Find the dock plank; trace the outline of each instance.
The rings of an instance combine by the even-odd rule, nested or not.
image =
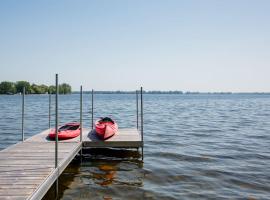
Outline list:
[[[23,142],[20,142],[5,149],[0,152],[0,200],[32,200],[41,199],[46,193],[58,177],[79,152],[84,147],[95,147],[138,148],[143,146],[143,141],[141,141],[141,135],[137,129],[120,129],[116,135],[108,140],[104,141],[98,139],[94,130],[87,129],[83,129],[82,144],[79,140],[79,137],[69,140],[59,141],[58,148],[58,168],[55,169],[55,141],[50,140],[47,136],[50,130],[46,130],[34,136],[29,138]]]
[[[28,140],[27,142],[21,142],[6,149],[0,151],[0,199],[41,199],[54,182],[60,172],[61,173],[65,169],[67,165],[77,154],[81,148],[81,143],[77,142],[60,142],[58,146],[59,153],[58,158],[59,167],[54,170],[55,160],[55,141],[32,142]],[[45,189],[44,184],[47,180],[51,180],[46,185]],[[39,138],[39,135],[35,136]]]
[[[1,200],[23,200],[27,199],[28,196],[1,196]]]

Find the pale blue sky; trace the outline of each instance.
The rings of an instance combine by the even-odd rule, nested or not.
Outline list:
[[[78,90],[81,83],[85,89],[110,90],[133,90],[142,85],[148,90],[221,91],[245,92],[264,91],[270,92],[270,1],[254,0],[215,0],[209,1],[193,0],[112,0],[56,1],[52,0],[36,1],[7,0],[0,2],[0,81],[7,80],[26,80],[37,83],[54,84],[54,73],[59,73],[61,82],[67,82],[71,84],[74,90]]]

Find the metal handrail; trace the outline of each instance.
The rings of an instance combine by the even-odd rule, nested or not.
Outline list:
[[[141,132],[142,142],[143,140],[143,89],[141,86]]]
[[[58,95],[59,91],[58,82],[58,74],[56,74],[55,87],[56,87],[55,98],[55,169],[59,168],[58,167]],[[56,185],[56,196],[58,196],[58,176],[57,174]]]
[[[25,87],[23,87],[22,102],[22,128],[21,126],[22,131],[21,129],[22,133],[20,134],[22,134],[22,138],[21,138],[23,142],[24,140],[24,124],[25,110]]]
[[[91,110],[92,124],[92,131],[94,127],[94,90],[92,89],[91,101],[92,105]]]
[[[143,133],[144,135],[143,122],[143,89],[141,86],[141,133],[142,147],[142,161],[144,158],[144,153],[143,149],[144,143],[144,137]]]
[[[82,120],[82,104],[83,100],[82,91],[82,86],[80,86],[80,142],[82,142],[82,125],[83,127]]]
[[[56,74],[56,81],[55,85],[56,89],[55,98],[55,168],[59,167],[58,166],[58,95],[59,91],[58,82],[58,74]]]
[[[139,129],[139,110],[138,97],[138,90],[136,90],[136,113],[137,125],[137,129]]]
[[[48,117],[49,118],[48,121],[49,119],[48,125],[50,130],[51,126],[51,94],[49,91],[49,112]]]

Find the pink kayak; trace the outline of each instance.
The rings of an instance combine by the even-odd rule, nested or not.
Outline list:
[[[109,117],[105,117],[100,119],[95,122],[95,127],[96,133],[99,138],[103,140],[106,140],[112,137],[118,130],[118,126],[116,122],[110,118]]]
[[[74,138],[80,135],[80,123],[74,122],[70,122],[72,123],[68,123],[62,126],[58,129],[58,139],[61,140]],[[52,129],[49,134],[49,138],[51,139],[55,139],[56,135],[55,133],[55,129]]]

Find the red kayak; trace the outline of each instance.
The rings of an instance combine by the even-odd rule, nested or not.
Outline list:
[[[74,122],[70,122],[72,123],[68,123],[62,126],[58,129],[58,139],[60,139],[61,140],[74,138],[80,135],[80,123]],[[52,129],[49,134],[49,138],[51,139],[55,139],[56,134],[55,133],[55,129]]]
[[[95,122],[95,128],[97,136],[101,139],[104,140],[108,139],[114,135],[118,130],[118,126],[116,122],[110,118],[106,117],[100,119]]]

